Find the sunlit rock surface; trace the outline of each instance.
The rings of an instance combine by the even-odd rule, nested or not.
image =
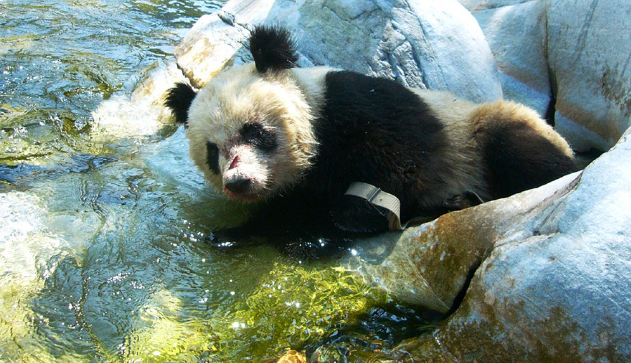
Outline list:
[[[467,210],[446,215],[431,224],[409,230],[400,238],[394,251],[386,260],[374,266],[356,261],[357,271],[403,297],[416,296],[421,305],[426,298],[430,305],[448,307],[465,280],[468,266],[476,267],[475,262],[482,262],[475,272],[463,302],[443,326],[432,335],[408,342],[392,353],[393,357],[405,358],[411,356],[422,361],[443,362],[511,362],[621,362],[631,360],[631,330],[627,327],[631,317],[631,270],[629,266],[631,257],[631,129],[612,150],[602,156],[582,172],[569,175],[543,187]]]
[[[270,9],[275,2],[271,0],[256,0],[250,1],[234,0],[228,2],[219,12],[201,17],[187,34],[174,53],[179,65],[190,80],[193,86],[200,87],[215,76],[227,65],[231,64],[236,56],[237,51],[242,48],[244,43],[249,36],[248,24],[258,24],[266,18]]]
[[[570,143],[575,150],[584,151],[593,148],[603,151],[608,150],[631,124],[631,69],[628,65],[631,59],[631,36],[631,3],[624,0],[584,0],[571,2],[554,0],[541,0],[519,3],[515,1],[502,1],[493,6],[488,2],[477,2],[478,6],[469,6],[470,10],[487,9],[474,12],[496,57],[501,74],[502,85],[506,97],[525,103],[539,111],[541,115],[554,117],[556,128]]]
[[[355,270],[367,280],[382,286],[399,299],[408,303],[425,306],[444,313],[451,309],[458,293],[463,289],[469,273],[474,271],[493,249],[497,241],[507,238],[519,239],[528,234],[518,229],[567,188],[578,175],[575,173],[540,188],[525,192],[507,199],[497,200],[475,207],[444,215],[436,220],[417,227],[409,228],[401,233],[391,233],[382,235],[371,240],[360,242],[357,246],[363,253],[348,260],[347,265],[350,270]],[[378,256],[380,253],[388,257],[376,265],[374,259],[367,259],[366,256]],[[394,246],[391,252],[387,251],[387,246]]]
[[[473,101],[489,101],[502,97],[497,69],[489,47],[476,21],[467,10],[454,0],[440,2],[420,1],[408,3],[373,1],[361,2],[339,1],[307,2],[257,0],[253,2],[235,1],[227,3],[222,12],[203,18],[193,27],[175,53],[179,64],[195,86],[203,85],[226,65],[237,64],[250,60],[245,42],[248,35],[247,28],[260,23],[282,24],[294,33],[300,55],[299,64],[303,66],[326,65],[399,80],[403,84],[413,87],[448,90]]]

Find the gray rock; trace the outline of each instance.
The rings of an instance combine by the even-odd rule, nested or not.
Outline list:
[[[593,148],[606,150],[615,144],[623,133],[631,124],[631,51],[631,2],[624,0],[584,0],[578,2],[552,1],[548,9],[548,60],[558,87],[555,119],[557,123],[557,130],[565,136],[575,149],[582,150]]]
[[[552,91],[545,43],[547,28],[545,13],[546,9],[545,3],[540,1],[531,1],[522,4],[494,9],[473,12],[483,30],[490,45],[498,64],[504,97],[524,104],[536,110],[541,116],[545,116],[552,98]]]
[[[299,64],[303,66],[326,65],[396,79],[407,86],[434,89],[448,90],[473,101],[491,101],[502,97],[497,69],[491,51],[477,23],[470,13],[454,0],[440,2],[424,1],[399,2],[378,0],[362,2],[325,0],[321,2],[307,2],[258,0],[251,2],[235,0],[228,2],[220,14],[203,17],[190,31],[176,50],[177,63],[196,86],[201,86],[225,67],[250,60],[245,44],[249,28],[258,23],[281,24],[294,32],[300,54]],[[260,11],[246,10],[252,7]],[[224,14],[235,14],[228,18]]]
[[[533,0],[459,0],[459,2],[469,10],[472,11],[497,8],[510,5],[514,5],[529,2]]]
[[[631,125],[631,70],[629,66],[631,43],[631,3],[625,0],[584,0],[571,2],[555,0],[539,0],[474,12],[491,46],[501,72],[501,81],[506,97],[531,106],[544,116],[550,103],[557,129],[570,143],[575,150],[584,151],[594,148],[605,151],[615,144],[624,131]],[[470,10],[481,8],[469,5]]]

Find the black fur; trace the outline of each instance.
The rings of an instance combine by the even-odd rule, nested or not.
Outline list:
[[[277,148],[278,144],[276,139],[276,135],[271,131],[265,129],[261,124],[255,122],[246,123],[240,130],[240,134],[243,139],[244,143],[250,144],[258,148],[263,151],[268,153],[273,151]]]
[[[558,147],[530,127],[524,124],[504,124],[497,122],[497,126],[490,130],[489,141],[484,147],[484,155],[488,170],[488,182],[493,199],[507,197],[514,194],[543,185],[579,169],[573,160],[562,152]]]
[[[209,141],[206,143],[207,151],[207,163],[211,171],[219,176],[221,173],[219,165],[219,151],[218,146],[214,143]]]
[[[171,109],[175,117],[176,122],[182,124],[187,124],[188,111],[192,102],[196,95],[196,91],[189,85],[184,83],[177,83],[174,87],[168,90],[165,102],[165,106]]]
[[[437,168],[449,167],[442,163],[441,149],[447,144],[441,122],[430,112],[428,106],[409,89],[391,80],[371,77],[348,71],[329,72],[325,78],[326,85],[325,104],[315,130],[319,146],[314,168],[305,179],[310,188],[318,191],[328,204],[336,224],[344,229],[359,230],[388,229],[384,217],[375,215],[375,209],[364,202],[343,195],[351,182],[360,181],[374,185],[396,196],[401,202],[401,217],[404,221],[417,215],[442,211],[442,205],[422,206],[418,202],[427,185],[435,188],[441,181],[431,180]],[[371,220],[370,215],[382,222],[369,227],[366,219]]]
[[[256,26],[251,34],[250,41],[250,49],[258,72],[263,73],[269,70],[281,70],[296,67],[296,62],[298,58],[295,52],[295,46],[290,32],[284,28],[272,26]]]

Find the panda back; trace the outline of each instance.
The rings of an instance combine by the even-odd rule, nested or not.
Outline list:
[[[313,188],[320,188],[325,196],[340,197],[351,182],[360,181],[375,185],[402,200],[402,214],[416,213],[413,209],[419,206],[426,208],[443,200],[451,191],[453,165],[448,165],[450,158],[444,156],[450,147],[443,123],[431,111],[427,103],[410,89],[391,80],[372,77],[349,71],[329,71],[324,78],[324,98],[313,128],[319,144],[314,169],[306,179]]]

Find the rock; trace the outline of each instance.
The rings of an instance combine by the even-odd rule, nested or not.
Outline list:
[[[233,0],[227,2],[219,12],[201,17],[190,30],[174,52],[178,64],[193,86],[200,87],[219,73],[226,66],[232,63],[249,35],[249,30],[243,25],[250,24],[257,24],[264,20],[274,2],[273,0]]]
[[[358,272],[364,280],[380,285],[399,300],[409,304],[427,307],[442,313],[448,312],[470,276],[491,251],[496,241],[506,238],[519,238],[516,229],[531,219],[533,213],[537,213],[575,180],[579,173],[574,173],[539,188],[521,193],[510,198],[489,202],[476,207],[446,214],[435,220],[417,227],[409,228],[403,232],[384,234],[369,240],[362,241],[355,247],[358,253],[343,264],[348,268]],[[388,255],[382,262],[373,257],[381,255]],[[393,246],[390,252],[387,246]]]
[[[631,59],[631,39],[627,36],[631,31],[631,3],[624,0],[584,0],[572,2],[553,0],[539,0],[473,12],[488,40],[501,72],[501,81],[506,97],[531,106],[542,115],[554,119],[556,130],[562,134],[576,151],[586,151],[592,148],[605,151],[615,144],[622,134],[631,124],[631,69],[628,65]],[[468,4],[469,9],[479,9],[477,5]]]
[[[398,240],[413,252],[435,258],[435,245],[449,244],[441,249],[446,252],[455,247],[451,241],[459,239],[473,225],[472,243],[479,246],[489,243],[487,256],[475,273],[461,305],[445,324],[431,335],[409,341],[390,354],[395,358],[407,354],[420,361],[443,362],[481,361],[486,362],[621,362],[631,360],[631,331],[627,328],[631,317],[631,270],[628,265],[631,260],[631,183],[631,128],[616,146],[598,159],[580,174],[569,175],[543,187],[461,212],[445,215],[428,227],[415,228],[419,237]],[[456,280],[463,281],[464,270],[445,263],[441,278],[426,273],[422,276],[444,302],[455,290]],[[445,223],[448,218],[451,225],[435,243],[415,245],[420,241],[433,239],[437,224]],[[475,247],[461,253],[463,263],[471,264]],[[372,273],[386,267],[391,255],[378,267],[365,271]],[[451,294],[445,295],[441,284],[452,286]],[[485,228],[479,229],[480,219],[489,218]],[[401,273],[399,278],[414,281],[418,274],[406,277]],[[426,262],[413,254],[409,258],[422,263]],[[486,230],[490,237],[481,239]],[[439,268],[437,263],[426,270]],[[419,272],[427,266],[417,265]]]
[[[460,3],[466,8],[471,11],[481,10],[488,9],[492,9],[510,5],[514,5],[529,2],[533,0],[459,0]]]
[[[258,0],[249,5],[240,0],[228,2],[219,15],[211,15],[201,18],[189,32],[175,53],[179,65],[195,86],[201,86],[225,67],[251,60],[243,45],[248,34],[247,29],[258,23],[281,24],[292,31],[297,41],[300,66],[326,65],[399,80],[403,84],[414,87],[448,90],[473,101],[491,101],[502,97],[496,65],[489,47],[477,23],[470,13],[454,0],[442,2],[420,1],[401,3],[394,1],[374,1],[358,2],[325,0],[321,2],[298,2],[287,0],[273,2]],[[228,21],[221,14],[235,14]],[[253,11],[250,7],[257,8],[261,11]]]
[[[631,126],[631,68],[629,64],[631,60],[631,36],[631,2],[624,0],[586,0],[575,2],[556,1],[551,2],[547,11],[548,25],[548,58],[557,86],[555,122],[557,130],[564,135],[576,150],[586,150],[590,148],[606,150],[613,146],[627,128]]]
[[[545,13],[546,9],[545,2],[539,1],[532,1],[513,6],[507,6],[495,9],[474,12],[475,16],[483,30],[490,45],[498,64],[504,97],[524,104],[536,110],[541,116],[545,116],[552,99],[552,92],[545,45],[547,26]]]

